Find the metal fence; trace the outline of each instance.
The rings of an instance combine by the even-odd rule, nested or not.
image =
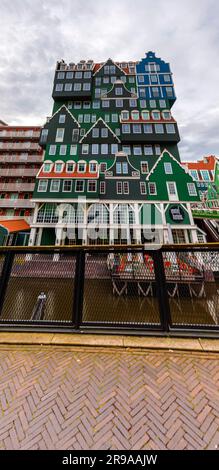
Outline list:
[[[13,247],[0,249],[0,326],[1,330],[22,329],[79,332],[104,332],[136,334],[219,336],[219,244],[147,246],[112,246],[32,247]]]

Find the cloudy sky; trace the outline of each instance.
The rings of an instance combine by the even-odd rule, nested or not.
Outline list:
[[[182,159],[187,160],[197,159],[208,154],[219,154],[219,0],[49,0],[0,0],[0,118],[10,124],[43,125],[47,116],[51,115],[52,103],[51,95],[53,78],[56,61],[61,59],[76,62],[82,59],[92,59],[97,62],[104,61],[109,57],[115,60],[138,60],[144,57],[144,52],[150,50],[155,51],[157,56],[170,63],[174,78],[176,94],[178,98],[173,109],[173,115],[178,122],[181,136],[180,150]]]

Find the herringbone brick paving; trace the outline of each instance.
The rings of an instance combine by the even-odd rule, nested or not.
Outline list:
[[[14,346],[0,346],[0,449],[161,449],[219,449],[219,354],[214,354],[177,352],[79,348],[66,347]]]

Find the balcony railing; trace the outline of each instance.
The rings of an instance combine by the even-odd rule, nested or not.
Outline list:
[[[0,142],[0,151],[3,150],[21,150],[25,151],[32,150],[41,150],[41,147],[37,144],[39,143],[21,142]]]
[[[34,139],[32,138],[38,139],[40,135],[40,131],[31,132],[27,131],[14,131],[0,130],[0,139],[2,138],[6,139],[13,138],[18,138],[18,139],[22,138],[29,139]]]
[[[4,169],[0,168],[0,176],[10,176],[14,177],[18,176],[29,177],[36,176],[36,175],[39,170],[39,168],[34,169],[30,168],[30,169],[23,168],[17,169],[19,168]]]
[[[27,191],[33,192],[34,191],[35,183],[0,183],[0,191],[11,191],[16,192],[16,191],[20,192]]]
[[[9,154],[2,155],[0,153],[0,162],[7,163],[31,163],[41,163],[43,160],[43,155],[34,155],[28,154],[24,155],[20,154],[8,155]]]
[[[34,208],[34,204],[35,205],[31,200],[27,199],[9,199],[3,198],[5,199],[0,199],[0,208]]]

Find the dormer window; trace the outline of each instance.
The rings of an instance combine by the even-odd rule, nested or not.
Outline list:
[[[90,162],[89,167],[90,174],[91,173],[96,173],[97,171],[97,163],[95,162]]]
[[[123,88],[121,87],[115,87],[115,93],[118,97],[119,96],[123,95]]]
[[[43,166],[43,171],[44,173],[48,173],[51,172],[52,164],[53,163],[49,163],[45,162]]]
[[[168,120],[172,119],[171,118],[171,114],[170,111],[162,111],[162,115],[163,119]]]
[[[57,173],[61,173],[63,169],[63,162],[56,162],[55,165],[55,172]]]
[[[141,116],[143,120],[150,120],[150,115],[149,111],[145,110],[142,110],[141,112]]]
[[[95,138],[99,138],[99,128],[93,128],[92,131],[92,137]]]
[[[75,162],[73,161],[69,161],[71,162],[67,162],[66,167],[66,172],[69,173],[74,172],[75,164]]]
[[[152,111],[152,118],[155,120],[160,120],[160,112],[158,111]]]
[[[132,120],[139,120],[139,111],[135,110],[134,109],[131,113]]]
[[[86,169],[86,163],[84,162],[78,162],[77,169],[79,174],[80,173],[84,173]]]

